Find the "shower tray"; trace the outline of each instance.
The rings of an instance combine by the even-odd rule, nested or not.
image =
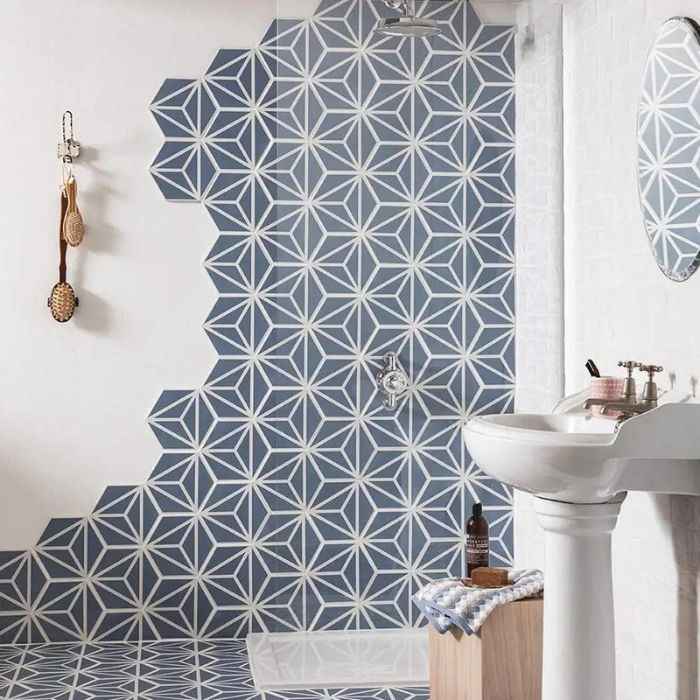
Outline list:
[[[427,629],[415,629],[305,632],[287,633],[250,633],[247,642],[251,671],[256,690],[261,691],[302,688],[309,689],[346,687],[417,686],[428,685],[428,640]]]

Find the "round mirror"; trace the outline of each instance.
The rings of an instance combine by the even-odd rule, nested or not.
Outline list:
[[[653,255],[662,271],[672,280],[683,281],[693,274],[700,263],[700,32],[693,20],[674,18],[663,24],[647,59],[638,114],[638,179],[645,229]]]

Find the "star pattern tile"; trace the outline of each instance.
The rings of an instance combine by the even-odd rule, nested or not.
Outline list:
[[[257,693],[251,678],[245,642],[241,640],[211,642],[189,641],[132,643],[128,642],[95,644],[91,643],[49,644],[0,647],[0,699],[5,700],[24,698],[28,700],[428,700],[428,688],[373,688],[276,691]]]
[[[509,489],[481,474],[465,450],[460,430],[470,413],[511,411],[514,385],[514,64],[512,28],[481,24],[469,2],[424,3],[420,11],[440,22],[444,33],[430,42],[381,37],[371,31],[383,6],[374,0],[323,0],[311,20],[275,20],[255,50],[221,50],[200,80],[166,79],[151,108],[166,139],[151,168],[155,180],[167,200],[201,202],[220,233],[204,265],[219,295],[203,326],[219,356],[209,376],[199,389],[163,391],[149,419],[163,453],[145,485],[109,487],[87,518],[52,520],[33,551],[0,553],[0,643],[232,638],[254,631],[357,629],[412,626],[423,623],[409,597],[428,580],[464,571],[464,526],[474,500],[483,502],[490,521],[494,564],[512,562],[512,504]],[[385,352],[396,351],[413,384],[395,414],[385,411],[373,381]],[[111,659],[116,675],[129,660]]]

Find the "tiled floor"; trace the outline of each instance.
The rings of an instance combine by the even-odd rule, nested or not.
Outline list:
[[[23,698],[31,700],[339,700],[429,700],[426,688],[401,689],[360,689],[300,690],[259,694],[255,692],[249,670],[245,641],[206,642],[184,641],[176,642],[82,644],[51,644],[30,646],[0,647],[0,699]]]

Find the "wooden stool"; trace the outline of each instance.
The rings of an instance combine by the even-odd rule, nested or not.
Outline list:
[[[527,599],[500,606],[491,613],[477,634],[469,636],[459,630],[451,630],[442,636],[431,628],[429,636],[430,690],[430,700],[541,700],[542,651],[543,629],[543,599]]]

